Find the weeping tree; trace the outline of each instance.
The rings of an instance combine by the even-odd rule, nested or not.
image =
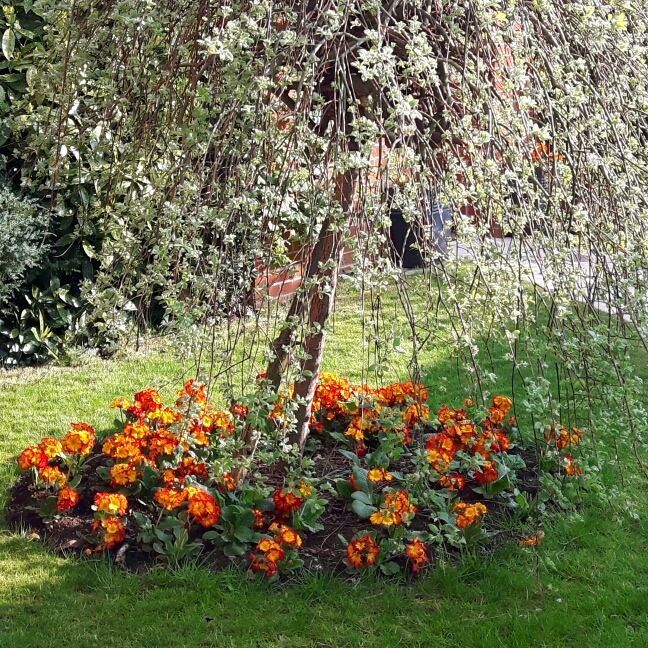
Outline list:
[[[267,362],[267,381],[276,391],[294,384],[295,406],[288,440],[304,451],[327,326],[335,305],[341,257],[346,245],[356,252],[352,280],[363,298],[363,357],[384,357],[385,338],[367,331],[379,318],[376,296],[389,278],[396,281],[409,328],[411,378],[420,379],[420,352],[430,346],[452,349],[473,394],[489,396],[493,341],[501,342],[525,390],[525,404],[534,419],[585,418],[590,429],[613,431],[609,438],[632,445],[641,464],[646,418],[628,354],[635,341],[646,350],[648,284],[645,186],[647,178],[646,14],[642,3],[374,0],[141,3],[133,0],[120,4],[80,2],[48,9],[54,29],[47,64],[32,77],[33,89],[21,101],[41,100],[17,122],[32,164],[22,166],[24,182],[50,186],[53,207],[62,176],[85,192],[75,236],[81,240],[92,227],[102,235],[91,252],[98,275],[85,289],[98,326],[122,328],[155,303],[213,377],[227,375],[231,392],[245,390],[260,363]],[[414,281],[389,260],[389,210],[401,210],[425,262],[420,280]],[[258,300],[259,277],[291,263],[302,266],[302,285],[288,306]],[[448,214],[444,233],[429,226],[432,213]],[[440,253],[439,237],[453,234],[448,256]],[[624,423],[608,414],[612,403],[624,414]],[[555,376],[559,393],[548,386]]]

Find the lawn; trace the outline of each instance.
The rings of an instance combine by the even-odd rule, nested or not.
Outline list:
[[[538,550],[505,545],[488,558],[466,554],[461,559],[435,565],[422,580],[402,582],[367,579],[345,582],[317,573],[277,587],[249,581],[236,571],[213,574],[193,564],[180,570],[155,570],[143,575],[124,572],[102,560],[60,558],[47,553],[38,542],[4,530],[0,535],[0,644],[1,648],[90,647],[243,647],[450,646],[455,647],[648,646],[648,523],[616,514],[613,508],[584,504],[578,517],[555,519]],[[164,344],[158,343],[110,360],[87,358],[71,367],[52,366],[6,374],[0,380],[0,483],[2,495],[16,475],[15,458],[24,446],[50,433],[60,436],[71,420],[88,420],[99,432],[111,423],[110,400],[153,384],[168,398],[194,367],[182,364]],[[362,358],[356,296],[347,294],[341,303],[327,349],[324,367],[360,380]],[[422,358],[440,387],[430,395],[432,404],[455,403],[465,395],[462,383],[452,370],[453,364],[441,345],[427,350]],[[395,354],[391,371],[404,377],[408,355]],[[510,368],[503,363],[496,367],[503,390],[511,381]],[[389,320],[397,329],[405,324],[394,300],[394,316]],[[641,492],[633,492],[644,515],[648,510]]]

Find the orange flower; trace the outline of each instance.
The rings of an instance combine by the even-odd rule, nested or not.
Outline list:
[[[509,449],[510,445],[509,438],[501,431],[497,430],[494,434],[494,438],[490,446],[491,452],[505,452]]]
[[[375,468],[368,471],[368,480],[375,483],[378,483],[384,480],[388,482],[393,480],[393,476],[383,468]]]
[[[59,487],[63,487],[68,479],[58,467],[50,466],[46,466],[39,471],[38,476],[41,481],[48,484],[55,484]]]
[[[144,441],[148,438],[151,432],[149,425],[143,421],[139,420],[131,424],[124,425],[123,436],[130,440],[137,442]]]
[[[497,395],[492,398],[492,406],[501,410],[506,415],[512,406],[512,402],[510,398],[503,396],[497,396]]]
[[[84,455],[89,454],[93,447],[95,442],[95,434],[93,428],[84,423],[72,423],[72,428],[63,438],[61,442],[63,452],[69,455],[79,454]]]
[[[122,398],[117,398],[112,401],[110,405],[110,408],[114,408],[127,409],[130,407],[130,403]]]
[[[62,450],[62,446],[60,441],[54,438],[50,437],[45,437],[39,442],[38,447],[49,459],[55,458]]]
[[[291,546],[297,549],[302,546],[302,538],[293,530],[288,527],[282,525],[276,530],[275,539],[276,543],[281,543],[288,546]]]
[[[140,441],[133,438],[119,434],[106,439],[102,447],[102,452],[113,459],[133,459],[138,458],[141,454],[141,450]]]
[[[154,497],[155,501],[168,511],[171,511],[180,507],[185,500],[187,495],[186,491],[178,491],[167,486],[166,488],[160,489],[155,492]]]
[[[135,466],[129,463],[117,463],[110,469],[111,481],[112,487],[127,486],[135,482],[137,478],[137,474]]]
[[[545,534],[541,529],[537,534],[528,538],[520,540],[519,545],[521,547],[538,546],[540,545]]]
[[[125,540],[125,526],[122,520],[114,516],[110,516],[99,520],[95,520],[92,526],[93,533],[101,535],[103,544],[107,549],[111,549]]]
[[[470,504],[460,501],[456,503],[451,512],[457,514],[456,522],[456,526],[463,529],[470,525],[477,523],[479,518],[486,514],[487,510],[485,506],[481,503]]]
[[[258,509],[252,509],[252,513],[254,514],[255,520],[255,525],[254,525],[256,529],[263,529],[264,525],[264,519],[262,511]]]
[[[100,492],[95,494],[94,503],[98,511],[104,512],[114,516],[125,516],[128,506],[127,498],[123,494],[115,493],[104,493]]]
[[[167,468],[162,471],[160,475],[160,479],[162,483],[168,486],[169,485],[173,484],[176,478],[176,475],[173,469]]]
[[[278,513],[281,515],[287,515],[298,510],[303,503],[304,499],[301,495],[297,496],[290,488],[284,492],[280,489],[277,489],[273,496],[273,500]]]
[[[197,462],[192,456],[184,456],[177,469],[178,476],[182,481],[187,476],[195,476],[206,482],[209,477],[207,465],[203,462]]]
[[[149,459],[154,462],[158,455],[171,456],[178,445],[178,439],[173,433],[165,429],[161,429],[151,436],[149,442]]]
[[[220,508],[213,497],[207,492],[197,489],[191,489],[187,498],[189,503],[187,511],[199,524],[206,528],[212,527],[218,520],[220,515]]]
[[[381,503],[379,511],[375,512],[369,517],[372,524],[387,526],[399,525],[404,522],[407,523],[413,518],[417,510],[416,506],[409,502],[407,490],[391,491],[386,495]]]
[[[72,508],[79,502],[79,496],[77,491],[65,485],[60,491],[57,499],[56,512],[63,512]]]
[[[379,552],[379,548],[368,534],[354,540],[347,545],[347,558],[349,563],[353,568],[358,569],[364,565],[368,566],[373,565]]]
[[[409,427],[413,427],[421,421],[427,421],[429,418],[429,410],[428,406],[423,404],[413,403],[407,407],[407,409],[402,412],[401,416],[404,423]]]
[[[575,462],[574,458],[570,455],[567,454],[563,456],[564,462],[564,466],[566,474],[570,476],[582,476],[582,471]]]
[[[495,481],[499,478],[499,474],[495,466],[494,462],[488,460],[482,467],[480,471],[475,471],[475,479],[477,483],[481,485]]]
[[[450,436],[446,434],[440,433],[431,436],[426,444],[428,462],[432,464],[433,469],[438,473],[442,473],[447,471],[454,457],[456,449],[455,444]]]
[[[178,423],[182,420],[182,415],[168,408],[162,408],[154,411],[148,414],[148,419],[151,421],[157,422],[164,426],[170,425]]]
[[[220,479],[222,483],[218,485],[219,490],[223,491],[223,488],[230,492],[234,491],[236,487],[236,483],[233,477],[229,473],[225,473],[221,475]]]
[[[33,466],[40,470],[46,466],[48,462],[48,457],[38,446],[30,446],[25,448],[18,459],[18,465],[22,470],[26,470]]]
[[[451,475],[443,475],[439,478],[438,483],[442,486],[446,488],[451,492],[457,489],[462,489],[465,485],[465,480],[459,473],[455,473]]]
[[[467,415],[465,411],[466,410],[450,409],[444,404],[437,412],[437,418],[443,426],[451,421],[457,422],[467,420]]]
[[[186,396],[200,406],[206,406],[206,401],[205,386],[201,384],[197,388],[195,379],[190,379],[185,384],[182,391],[181,389],[177,394],[180,399]]]
[[[475,407],[475,404],[473,400],[469,398],[465,398],[463,402],[464,407],[469,408]]]
[[[428,559],[425,545],[417,537],[405,548],[405,553],[412,563],[412,571],[417,572],[427,563]]]
[[[159,393],[156,390],[149,388],[135,394],[133,404],[127,409],[130,413],[139,418],[154,413],[162,407],[162,400]]]

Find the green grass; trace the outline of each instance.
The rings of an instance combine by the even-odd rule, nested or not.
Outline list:
[[[366,579],[347,583],[324,575],[310,575],[286,585],[270,587],[235,572],[216,574],[191,566],[178,571],[155,570],[143,575],[127,573],[100,560],[52,557],[36,542],[6,531],[0,533],[0,648],[168,647],[342,647],[443,646],[473,648],[489,647],[648,646],[648,525],[644,520],[616,519],[610,508],[585,506],[581,517],[555,520],[539,550],[505,546],[487,558],[466,554],[461,560],[435,566],[423,580],[400,583]],[[183,366],[167,349],[154,347],[113,360],[85,359],[74,367],[50,367],[16,372],[0,378],[0,487],[3,493],[16,476],[15,459],[21,448],[48,433],[61,435],[71,420],[86,420],[102,431],[114,420],[108,404],[116,396],[127,396],[147,385],[161,386],[163,396],[170,397],[193,366]],[[327,348],[324,367],[360,380],[362,356],[355,298],[348,296],[341,303]],[[443,347],[431,347],[422,359],[442,388],[431,394],[433,404],[463,398],[465,387]],[[407,371],[407,357],[395,354],[391,372],[404,378]],[[496,366],[502,390],[510,381],[510,370],[502,362]],[[395,308],[391,321],[397,329],[405,324]],[[638,497],[644,515],[648,510],[641,493]]]

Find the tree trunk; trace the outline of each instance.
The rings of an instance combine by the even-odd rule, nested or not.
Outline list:
[[[306,297],[298,290],[294,295],[288,312],[286,325],[271,345],[274,356],[266,371],[266,379],[272,384],[274,391],[278,390],[281,382],[282,376],[286,368],[288,351],[294,332],[298,325],[294,320],[300,320],[305,305]],[[302,279],[302,283],[317,275],[319,270],[319,265],[323,255],[325,241],[331,225],[331,217],[326,217],[323,221],[319,236],[309,260],[306,273]]]
[[[328,280],[329,289],[325,292],[321,291],[318,284],[312,287],[308,325],[310,332],[306,338],[304,348],[307,357],[302,363],[302,370],[311,374],[295,384],[295,396],[305,401],[297,408],[296,419],[296,428],[290,438],[290,443],[297,443],[302,455],[308,435],[313,402],[324,349],[325,336],[324,327],[330,316],[334,305],[343,248],[341,244],[345,228],[340,229],[323,228],[316,246],[320,257],[319,262],[311,263],[309,269],[322,281]],[[342,208],[345,217],[344,222],[348,225],[353,207],[358,170],[352,169],[336,177],[336,187],[335,198]],[[319,265],[325,265],[325,269],[321,270]]]

